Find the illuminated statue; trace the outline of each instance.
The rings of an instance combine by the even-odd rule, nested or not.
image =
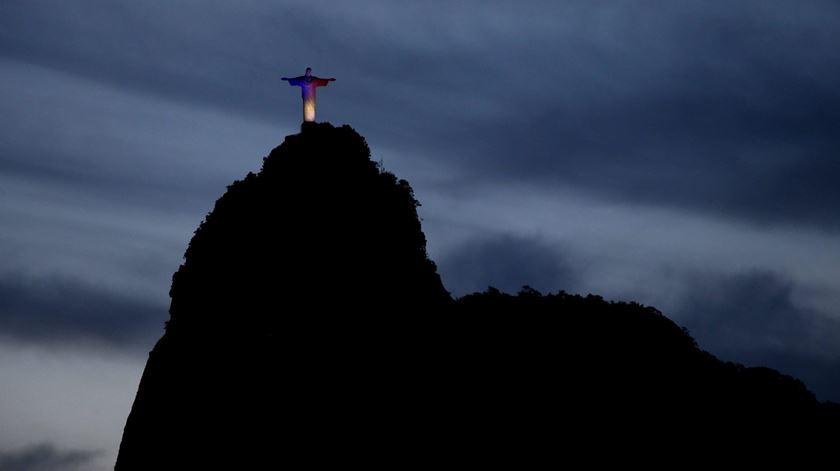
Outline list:
[[[283,77],[281,80],[288,81],[291,86],[300,86],[302,90],[303,108],[303,112],[304,122],[315,122],[316,92],[316,88],[322,86],[327,86],[330,81],[336,81],[332,78],[324,79],[311,75],[311,68],[307,67],[305,75],[293,78],[289,78]]]

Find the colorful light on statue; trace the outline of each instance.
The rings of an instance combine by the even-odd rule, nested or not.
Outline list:
[[[311,89],[311,93],[307,93],[308,88],[304,86],[303,90],[303,112],[304,122],[315,122],[315,115],[316,101],[315,92],[314,88]]]
[[[322,86],[327,86],[329,82],[336,80],[333,78],[321,78],[311,75],[311,68],[306,68],[305,75],[293,78],[289,78],[283,77],[282,80],[288,81],[291,86],[297,86],[301,87],[303,104],[303,118],[304,122],[315,122],[316,96],[316,88]]]

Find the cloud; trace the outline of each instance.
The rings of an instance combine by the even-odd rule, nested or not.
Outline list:
[[[7,282],[19,274],[28,277],[24,284],[37,285],[33,280],[57,280],[58,284],[74,283],[101,293],[117,293],[127,299],[149,299],[151,304],[165,305],[172,274],[177,268],[192,232],[231,181],[259,168],[262,156],[276,144],[276,129],[204,109],[189,108],[116,89],[51,70],[0,59],[0,100],[13,118],[0,128],[0,282]],[[28,83],[25,90],[14,91],[14,83]]]
[[[563,289],[569,291],[577,279],[559,249],[535,238],[519,237],[508,235],[494,235],[472,239],[452,249],[450,253],[442,256],[438,262],[439,269],[446,288],[456,296],[484,290],[491,286],[509,292],[516,292],[525,285],[548,292],[555,292]]]
[[[827,353],[825,348],[830,348],[830,353],[840,356],[840,349],[831,347],[832,343],[829,339],[840,339],[840,321],[798,305],[794,299],[794,283],[777,274],[761,271],[738,274],[702,277],[698,276],[688,277],[686,295],[679,310],[679,318],[683,319],[701,343],[716,349],[724,349],[732,351],[762,349],[777,350],[797,350],[809,352],[813,349]]]
[[[166,317],[166,308],[132,298],[124,294],[86,284],[74,279],[52,278],[33,279],[17,276],[0,280],[0,335],[22,342],[51,345],[79,345],[100,344],[121,348],[148,349],[163,332],[163,322]]]
[[[110,198],[127,203],[166,207],[170,212],[175,201],[177,209],[207,206],[207,200],[234,178],[258,167],[261,157],[277,144],[275,129],[264,124],[195,107],[187,107],[148,96],[59,72],[49,68],[33,66],[0,58],[0,100],[14,118],[0,128],[0,173],[5,180],[32,181],[43,187],[82,191],[106,201]],[[16,92],[13,85],[22,81],[28,84],[26,90]]]
[[[47,443],[43,443],[8,452],[0,452],[0,471],[60,471],[89,470],[93,460],[99,456],[101,452],[86,450],[57,450],[54,445]]]
[[[688,326],[703,346],[726,359],[773,366],[800,377],[823,398],[840,399],[836,362],[838,332],[834,322],[797,302],[798,283],[833,278],[840,207],[840,57],[840,6],[834,0],[711,2],[704,0],[665,0],[649,2],[533,1],[487,7],[486,2],[238,2],[89,0],[85,8],[60,0],[0,1],[0,102],[7,118],[0,129],[0,330],[12,340],[6,358],[24,341],[33,347],[99,344],[131,348],[139,362],[128,376],[92,371],[80,381],[79,366],[52,369],[6,405],[6,417],[24,406],[37,424],[57,421],[49,406],[60,403],[68,384],[77,384],[77,397],[93,397],[96,381],[118,377],[107,396],[126,400],[110,411],[127,411],[133,389],[126,377],[138,377],[146,349],[162,331],[169,280],[192,231],[229,182],[259,167],[259,158],[299,125],[299,93],[278,79],[307,67],[339,79],[321,95],[318,118],[352,124],[368,138],[374,155],[414,184],[429,216],[426,229],[446,285],[457,295],[494,285],[513,292],[526,283],[546,292],[582,286],[593,292],[660,304],[686,270],[768,265],[792,278],[761,272],[729,276],[689,276],[683,305],[667,313]],[[63,434],[98,414],[100,398],[83,411],[64,406]],[[38,375],[41,360],[29,362],[23,372]],[[121,423],[101,434],[113,438]],[[54,393],[36,404],[32,396]],[[412,170],[424,168],[424,183]],[[671,276],[659,273],[670,262]]]
[[[11,341],[3,337],[0,341],[0,369],[3,373],[3,379],[0,383],[0,413],[4,426],[0,428],[0,451],[10,455],[20,455],[25,445],[52,444],[59,455],[69,451],[97,450],[94,464],[78,466],[85,471],[113,469],[125,421],[131,407],[152,344],[145,345],[145,349],[81,348],[75,346],[49,345]],[[56,471],[65,469],[57,466]]]
[[[835,380],[840,372],[840,319],[800,305],[796,300],[796,284],[777,274],[762,270],[731,275],[709,276],[688,276],[685,296],[673,315],[688,328],[701,347],[725,360],[772,367],[800,378],[823,399],[840,400],[840,381]]]
[[[742,351],[737,358],[738,363],[754,366],[769,366],[782,372],[794,376],[803,381],[810,390],[816,394],[819,400],[840,403],[840,358],[828,358],[818,355],[776,350],[758,350],[754,351]],[[735,361],[736,358],[724,358],[726,360]]]
[[[840,229],[837,152],[840,148],[840,61],[832,48],[840,39],[840,5],[821,0],[802,5],[779,1],[746,1],[736,6],[694,0],[606,6],[590,2],[534,2],[527,8],[508,6],[486,9],[475,3],[398,6],[372,2],[314,5],[244,3],[236,6],[159,2],[104,2],[82,13],[61,2],[20,2],[7,4],[0,23],[0,54],[177,101],[204,104],[276,121],[297,121],[298,96],[277,80],[307,65],[340,78],[323,107],[327,116],[353,122],[373,140],[421,152],[443,163],[456,163],[467,179],[525,179],[536,185],[568,184],[622,201],[638,201],[766,224],[807,224],[832,230]]]

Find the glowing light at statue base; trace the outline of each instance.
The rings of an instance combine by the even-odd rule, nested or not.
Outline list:
[[[315,98],[314,89],[313,92],[308,98],[304,93],[303,102],[303,118],[304,122],[314,122],[315,120],[316,99]]]

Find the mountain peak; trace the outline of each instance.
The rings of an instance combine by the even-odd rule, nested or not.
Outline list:
[[[408,183],[383,170],[370,159],[370,151],[363,137],[349,126],[335,127],[328,123],[304,123],[302,132],[288,137],[264,159],[262,170],[232,184],[197,230],[187,250],[184,263],[174,276],[172,289],[171,326],[206,318],[208,312],[231,311],[266,316],[264,306],[272,306],[271,318],[284,316],[276,308],[305,300],[325,309],[335,300],[341,304],[352,299],[368,309],[378,310],[420,308],[448,303],[450,299],[426,253],[426,242],[416,211],[418,204]],[[283,319],[260,318],[251,320],[267,325]],[[325,292],[332,293],[328,298],[319,295]]]
[[[772,370],[725,363],[700,349],[688,333],[655,309],[632,303],[612,303],[593,295],[542,294],[528,287],[515,296],[491,289],[452,301],[429,258],[411,186],[371,161],[367,142],[349,126],[334,127],[328,123],[304,123],[301,133],[289,136],[264,159],[262,170],[230,185],[197,230],[173,279],[169,326],[150,354],[124,433],[115,470],[182,469],[266,469],[281,466],[377,464],[391,468],[407,463],[439,466],[442,461],[513,467],[560,464],[565,452],[622,445],[661,446],[667,440],[717,439],[743,442],[771,436],[799,446],[839,423],[837,407],[819,403],[801,382]]]

